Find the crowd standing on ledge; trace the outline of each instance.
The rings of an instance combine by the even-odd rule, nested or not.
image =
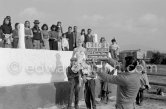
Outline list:
[[[49,50],[68,51],[72,51],[78,46],[78,42],[79,38],[82,42],[83,40],[83,47],[87,48],[86,47],[86,43],[89,42],[93,42],[95,41],[94,36],[92,33],[92,29],[87,29],[87,34],[85,29],[82,29],[80,33],[78,30],[78,27],[76,26],[73,27],[69,26],[67,32],[63,32],[62,23],[63,22],[58,21],[56,25],[54,24],[49,28],[47,24],[43,24],[40,29],[39,23],[40,24],[39,20],[34,20],[34,25],[35,26],[31,27],[30,21],[25,21],[24,26],[25,24],[25,45],[26,49],[44,49]],[[0,47],[5,48],[18,48],[18,43],[19,39],[18,32],[18,27],[19,23],[15,23],[15,25],[14,29],[12,29],[11,22],[11,18],[10,16],[6,16],[3,21],[3,23],[0,27]],[[111,44],[110,47],[111,50],[110,51],[113,57],[117,58],[119,47],[117,44],[115,39],[113,39]],[[100,40],[100,43],[105,43],[106,41],[104,37],[103,36]]]

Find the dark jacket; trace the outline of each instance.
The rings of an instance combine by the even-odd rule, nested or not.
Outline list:
[[[66,72],[69,82],[71,79],[78,78],[79,78],[79,74],[77,73],[75,73],[71,70],[72,66],[68,66],[70,67],[67,67]]]
[[[34,27],[32,28],[33,36],[33,40],[38,40],[42,41],[41,33],[41,29],[40,31],[39,27]]]
[[[7,25],[5,24],[1,26],[1,31],[2,29],[3,34],[11,34],[12,32],[12,26],[11,25]]]
[[[89,34],[85,35],[85,44],[88,42],[93,42],[93,36],[91,35],[87,35]]]
[[[117,98],[116,103],[117,107],[119,105],[123,105],[124,107],[128,105],[132,105],[135,101],[136,97],[140,87],[140,75],[137,73],[123,73],[116,76],[103,73],[99,72],[97,72],[100,77],[105,81],[115,84],[117,84]]]

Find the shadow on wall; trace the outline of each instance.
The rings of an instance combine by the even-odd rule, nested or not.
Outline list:
[[[64,71],[64,67],[61,61],[61,56],[58,52],[56,55],[56,61],[55,59],[56,65],[55,70],[51,71],[51,77],[52,75],[51,80],[51,82],[59,82],[64,81],[66,76],[65,77]]]
[[[70,84],[67,82],[59,82],[64,80],[65,76],[63,72],[63,68],[62,64],[60,60],[61,58],[59,54],[57,54],[56,57],[56,67],[54,71],[52,73],[51,71],[52,75],[51,82],[53,83],[42,84],[16,85],[15,86],[3,87],[0,88],[0,109],[34,109],[41,108],[50,107],[53,105],[62,105],[67,104],[68,98],[69,98]]]
[[[70,89],[70,85],[71,86],[69,82],[61,82],[59,81],[64,81],[64,80],[66,77],[64,73],[65,71],[63,70],[65,70],[63,65],[61,61],[61,56],[58,52],[56,55],[56,62],[55,60],[56,64],[56,67],[54,71],[50,73],[52,74],[51,82],[53,82],[55,87],[56,92],[55,95],[55,103],[57,104],[64,105],[62,104],[67,104],[69,96]]]
[[[53,83],[49,84],[51,83],[47,84],[41,85],[38,87],[38,92],[37,93],[40,98],[41,102],[40,100],[40,107],[43,107],[41,108],[51,105],[55,105],[55,98],[56,90]]]

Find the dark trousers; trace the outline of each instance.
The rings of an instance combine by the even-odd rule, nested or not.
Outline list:
[[[70,93],[68,103],[68,109],[71,109],[72,102],[73,100],[73,96],[75,96],[75,108],[77,109],[78,108],[79,98],[79,90],[80,92],[79,83],[79,79],[80,78],[76,77],[72,79],[69,79],[70,84],[71,82],[71,86]]]
[[[96,109],[95,93],[95,80],[93,79],[89,80],[88,79],[86,83],[85,84],[85,88],[84,93],[85,91],[84,95],[85,97],[85,101],[87,108],[88,109],[92,109],[90,108]]]
[[[18,43],[19,39],[18,38],[14,38],[13,41],[13,48],[18,48]]]
[[[144,96],[143,95],[144,89],[140,88],[136,98],[136,104],[139,104],[143,102]]]
[[[50,39],[49,42],[50,50],[58,50],[58,42],[52,39]]]
[[[107,86],[107,89],[103,89],[106,87],[106,83],[104,81],[100,81],[101,86],[100,93],[101,102],[103,102],[108,103],[109,97],[109,93],[111,93],[108,88]]]
[[[100,92],[100,96],[101,100],[103,100],[105,96],[105,91],[103,90],[104,82],[105,81],[100,81],[101,87]]]

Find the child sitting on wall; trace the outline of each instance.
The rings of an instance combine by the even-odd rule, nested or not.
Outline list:
[[[116,41],[115,38],[111,40],[112,44],[110,46],[110,52],[113,59],[118,60],[119,58],[118,59],[119,51],[119,46]]]

